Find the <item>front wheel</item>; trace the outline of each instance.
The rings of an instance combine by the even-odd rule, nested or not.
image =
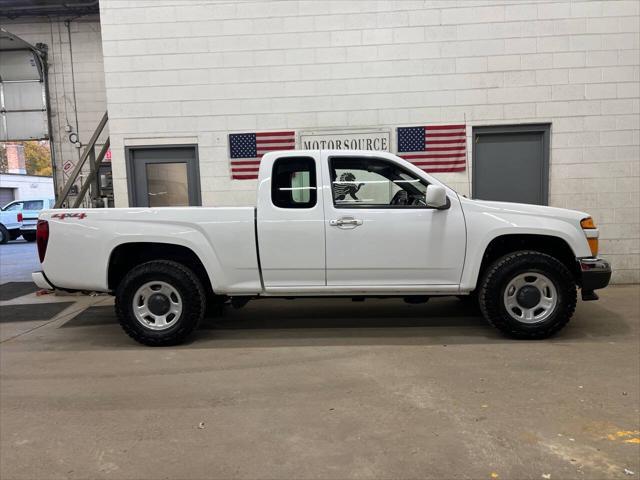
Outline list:
[[[504,256],[493,263],[487,271],[480,286],[479,299],[480,308],[487,321],[507,335],[521,339],[539,339],[546,338],[556,333],[568,323],[575,310],[577,298],[575,280],[566,266],[552,256],[534,251],[518,251]]]
[[[140,343],[151,346],[175,345],[183,342],[196,328],[204,316],[206,304],[206,296],[200,280],[191,270],[178,262],[159,260],[148,262],[134,267],[119,284],[116,293],[115,309],[121,326],[128,335]]]

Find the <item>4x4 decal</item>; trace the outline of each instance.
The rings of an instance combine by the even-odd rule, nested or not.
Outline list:
[[[56,218],[62,220],[66,218],[72,218],[83,219],[87,217],[86,213],[56,213],[51,216],[51,218]]]

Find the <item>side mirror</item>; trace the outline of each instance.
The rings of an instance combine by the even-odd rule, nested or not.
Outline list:
[[[428,207],[439,209],[443,209],[447,207],[447,197],[445,188],[441,186],[437,185],[431,185],[431,184],[427,186],[426,193],[426,198],[425,200]]]

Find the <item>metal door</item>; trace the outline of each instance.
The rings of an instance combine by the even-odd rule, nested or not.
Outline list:
[[[48,139],[46,78],[43,58],[36,48],[5,30],[0,28],[0,141],[20,141],[36,139]]]
[[[197,155],[197,150],[195,146],[171,147],[131,147],[127,149],[130,199],[130,205],[136,207],[191,206],[201,206],[200,184]]]
[[[0,187],[0,208],[4,207],[6,205],[14,200],[14,190],[15,189],[11,188]]]
[[[486,127],[473,127],[473,198],[501,201],[547,205],[548,198],[549,124],[543,125],[529,125]]]
[[[331,188],[324,197],[325,213],[327,285],[335,287],[384,287],[411,286],[426,289],[435,285],[453,287],[459,284],[463,266],[466,239],[464,219],[460,205],[454,195],[449,209],[435,210],[418,201],[399,206],[393,202],[398,197],[414,195],[417,200],[426,190],[427,182],[389,158],[377,158],[375,152],[355,156],[338,155],[323,151],[323,177],[331,180]]]
[[[278,288],[325,287],[325,230],[324,226],[323,193],[318,187],[321,183],[321,171],[318,163],[319,155],[315,153],[299,155],[282,152],[274,161],[271,170],[268,162],[261,164],[257,211],[257,238],[264,285],[268,292]]]

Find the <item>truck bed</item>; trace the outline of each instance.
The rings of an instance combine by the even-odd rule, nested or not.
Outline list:
[[[189,248],[200,258],[218,292],[223,293],[229,291],[251,293],[258,293],[261,288],[255,232],[255,207],[220,208],[216,207],[164,207],[160,208],[135,208],[48,210],[43,212],[40,219],[49,221],[49,238],[46,256],[42,266],[49,282],[59,288],[104,291],[108,291],[108,266],[113,251],[120,245],[137,242],[152,243],[168,243]]]

